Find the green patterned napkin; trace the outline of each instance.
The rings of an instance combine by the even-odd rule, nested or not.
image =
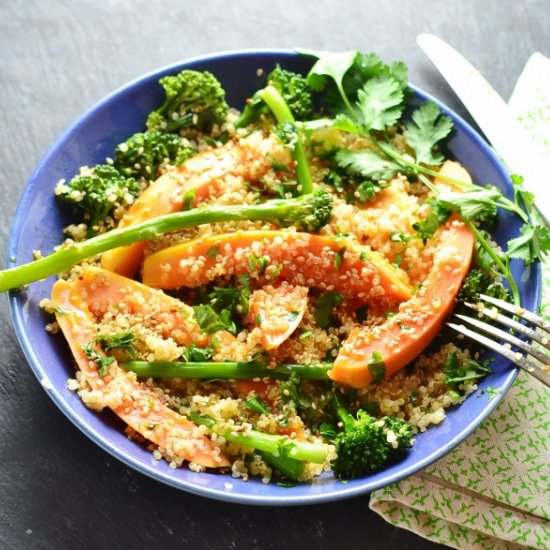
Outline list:
[[[460,445],[429,468],[396,484],[371,494],[370,507],[392,524],[408,529],[429,539],[458,549],[508,549],[523,548],[550,549],[550,389],[521,371],[514,385],[490,417]],[[529,60],[514,91],[510,104],[527,129],[531,132],[542,152],[550,159],[550,60],[536,52]],[[544,262],[543,312],[550,318],[550,262]]]

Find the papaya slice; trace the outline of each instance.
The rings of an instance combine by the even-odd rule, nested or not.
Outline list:
[[[72,283],[76,292],[80,292],[85,297],[90,311],[96,319],[101,319],[107,312],[126,313],[139,316],[140,324],[144,326],[150,326],[160,332],[163,338],[171,337],[177,344],[187,346],[193,343],[202,347],[209,344],[212,336],[201,332],[200,328],[195,319],[192,307],[179,300],[164,293],[133,280],[106,270],[91,266],[87,266],[82,269],[81,276]],[[235,341],[235,337],[226,331],[221,331],[216,334],[219,345],[229,345]]]
[[[388,262],[384,257],[368,248],[358,245],[354,240],[346,238],[339,239],[314,234],[274,230],[253,230],[205,237],[161,250],[147,257],[143,263],[142,278],[145,285],[165,289],[202,286],[218,277],[228,277],[246,274],[263,278],[269,282],[287,281],[293,285],[340,291],[346,297],[365,303],[387,299],[402,301],[411,297],[411,288],[402,272]]]
[[[106,376],[100,376],[97,364],[84,350],[89,345],[99,357],[104,355],[100,346],[93,343],[96,335],[96,322],[89,306],[89,295],[82,291],[86,285],[60,280],[53,285],[52,299],[56,305],[56,317],[79,368],[91,389],[101,395],[101,405],[105,404],[129,426],[148,440],[168,451],[172,456],[177,456],[205,467],[216,468],[229,465],[228,461],[204,434],[192,422],[166,406],[157,393],[137,381],[134,376],[120,368],[116,361],[110,362]]]
[[[352,330],[340,349],[333,367],[328,374],[332,380],[357,388],[363,387],[374,381],[378,381],[393,374],[414,360],[436,336],[444,319],[453,307],[455,298],[469,269],[475,240],[471,231],[457,215],[452,215],[446,223],[439,231],[433,265],[425,281],[410,300],[400,304],[398,312],[380,325],[356,327]]]
[[[240,177],[247,181],[252,181],[264,175],[272,165],[264,159],[260,147],[242,140],[239,142],[231,141],[217,148],[205,151],[189,159],[177,168],[162,175],[145,189],[120,220],[118,227],[124,227],[163,215],[181,210],[188,196],[190,205],[195,206],[209,197],[218,195],[223,191],[225,179],[229,176]],[[101,259],[101,267],[131,278],[137,271],[143,258],[146,242],[139,242],[105,252]]]
[[[293,286],[284,281],[279,287],[268,285],[252,293],[249,302],[249,310],[247,318],[250,323],[261,330],[263,348],[268,351],[278,347],[289,338],[299,325],[307,308],[308,298],[308,288],[301,286]]]

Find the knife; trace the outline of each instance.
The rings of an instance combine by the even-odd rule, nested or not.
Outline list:
[[[550,221],[550,165],[537,152],[536,146],[527,132],[520,124],[507,104],[474,66],[446,42],[431,34],[420,34],[417,38],[417,43],[446,80],[479,126],[503,162],[512,173],[521,175],[524,179],[524,188],[535,195],[535,207],[547,225]]]

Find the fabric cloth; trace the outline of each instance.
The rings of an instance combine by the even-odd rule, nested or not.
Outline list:
[[[396,484],[372,493],[370,507],[392,524],[408,529],[433,541],[463,550],[482,549],[550,548],[550,389],[522,371],[511,389],[490,417],[460,445],[430,467]],[[536,140],[541,152],[550,159],[550,60],[536,52],[529,60],[515,88],[510,104],[520,120]],[[543,264],[543,304],[541,311],[550,319],[550,260]]]

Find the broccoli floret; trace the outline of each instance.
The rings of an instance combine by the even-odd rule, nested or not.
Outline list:
[[[335,441],[337,456],[332,463],[333,473],[340,479],[353,479],[380,469],[396,458],[411,446],[412,426],[403,420],[386,416],[378,419],[361,410],[357,411],[356,417],[350,414],[343,403],[341,397],[336,394],[334,398],[336,415],[342,420],[345,429],[339,433]]]
[[[311,232],[317,232],[331,220],[332,214],[333,199],[331,195],[325,191],[317,188],[314,192],[291,199],[276,199],[269,202],[274,205],[280,204],[279,213],[276,217],[278,223],[283,226],[294,226],[300,230]]]
[[[159,168],[168,164],[178,166],[197,152],[188,146],[186,140],[178,135],[154,131],[149,132],[136,133],[125,142],[118,145],[115,150],[114,166],[118,169],[121,174],[138,179],[142,177],[148,180],[155,179],[159,174]]]
[[[158,109],[150,114],[147,120],[147,129],[175,133],[184,128],[192,127],[200,131],[210,133],[214,124],[223,124],[229,109],[225,99],[225,92],[220,83],[210,72],[204,71],[183,70],[178,74],[162,78],[159,82],[165,91],[166,97],[164,104]]]
[[[458,302],[476,303],[480,301],[480,293],[485,295],[510,302],[510,293],[503,284],[493,279],[488,273],[481,269],[474,269],[469,272],[463,283],[458,295]]]
[[[140,191],[140,187],[137,181],[132,177],[127,177],[119,172],[115,167],[108,165],[97,165],[93,168],[84,170],[79,174],[71,179],[67,184],[63,183],[57,186],[55,195],[62,201],[84,211],[84,218],[88,227],[88,237],[95,235],[99,225],[112,215],[117,206],[130,204]]]
[[[297,73],[283,69],[278,64],[273,71],[268,75],[267,79],[270,84],[277,89],[286,102],[295,119],[301,121],[310,119],[314,116],[313,96],[313,92],[311,88],[307,83],[305,77]],[[235,128],[242,128],[258,120],[262,115],[271,116],[271,111],[257,92],[248,101],[241,115],[235,123]]]

